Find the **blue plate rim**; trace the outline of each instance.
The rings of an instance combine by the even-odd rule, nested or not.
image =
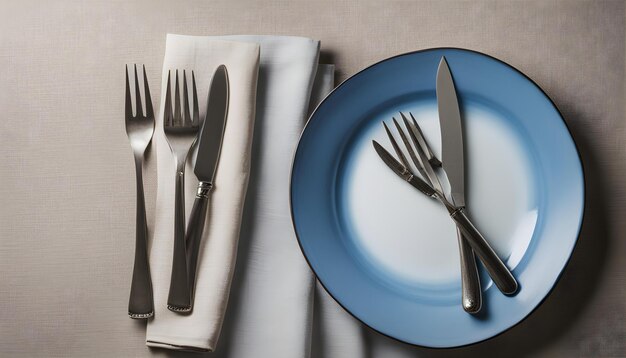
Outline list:
[[[550,297],[570,263],[571,258],[578,245],[583,224],[585,220],[587,198],[585,166],[580,153],[580,148],[573,135],[571,129],[565,120],[562,112],[556,104],[543,88],[526,74],[514,66],[496,57],[477,50],[458,47],[433,47],[397,54],[374,63],[358,71],[340,83],[319,102],[311,113],[300,133],[296,148],[293,153],[289,177],[289,206],[292,225],[301,252],[316,279],[328,294],[342,309],[359,322],[381,335],[401,343],[416,347],[438,350],[446,350],[467,347],[491,340],[513,329],[530,317]],[[560,118],[572,139],[581,167],[581,173],[583,188],[581,217],[574,245],[569,253],[565,264],[559,273],[551,288],[541,300],[529,313],[516,323],[494,335],[471,343],[446,347],[415,344],[384,333],[369,325],[359,318],[340,302],[334,296],[319,278],[304,251],[294,218],[292,188],[293,171],[300,147],[302,137],[318,108],[337,90],[349,81],[363,72],[382,63],[404,56],[435,50],[457,50],[475,53],[492,59],[510,68],[525,78],[537,88],[547,99],[558,113]]]

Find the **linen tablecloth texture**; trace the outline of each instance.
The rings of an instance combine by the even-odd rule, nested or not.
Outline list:
[[[248,181],[250,162],[250,155],[255,115],[255,104],[259,57],[259,45],[252,43],[224,41],[203,37],[168,35],[163,65],[161,103],[165,102],[168,70],[183,70],[194,70],[196,79],[201,117],[206,111],[206,98],[211,77],[218,65],[223,64],[228,68],[230,85],[230,102],[220,161],[210,202],[199,254],[194,308],[191,314],[183,315],[169,311],[166,306],[169,289],[173,248],[175,167],[175,160],[163,133],[163,104],[159,114],[153,141],[156,148],[158,187],[157,200],[150,258],[153,282],[155,313],[154,319],[148,321],[146,339],[148,345],[176,349],[213,350],[219,336],[230,289],[231,280],[234,269],[243,207]],[[187,160],[185,180],[186,214],[190,213],[198,182],[193,172],[193,160]]]

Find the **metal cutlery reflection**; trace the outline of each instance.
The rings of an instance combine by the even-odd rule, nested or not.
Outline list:
[[[136,235],[135,254],[128,313],[131,318],[140,319],[152,317],[154,313],[152,285],[148,260],[147,239],[147,227],[144,192],[142,176],[144,153],[152,138],[155,125],[155,121],[149,88],[144,65],[143,70],[143,81],[145,96],[146,110],[144,115],[136,64],[134,68],[135,90],[135,116],[133,112],[128,67],[126,67],[125,114],[126,130],[134,155],[136,174],[136,191],[137,195],[136,214]]]
[[[465,208],[454,205],[444,195],[441,184],[433,167],[417,139],[421,132],[416,122],[411,125],[405,117],[404,122],[406,134],[394,118],[394,123],[410,156],[420,173],[424,173],[424,177],[428,182],[416,177],[406,162],[400,163],[377,142],[373,141],[374,148],[383,161],[398,175],[426,194],[437,199],[445,206],[456,225],[480,259],[497,287],[505,294],[514,294],[517,290],[517,282],[509,270],[499,257],[465,214]],[[386,128],[390,140],[394,148],[399,148],[390,131]],[[413,145],[407,139],[411,138]],[[403,156],[398,154],[402,161]]]
[[[190,285],[188,278],[185,233],[184,175],[185,165],[190,149],[197,138],[200,126],[197,94],[194,74],[192,71],[192,97],[193,107],[190,113],[186,74],[183,70],[183,98],[181,103],[178,75],[178,70],[176,70],[175,81],[174,112],[172,108],[170,73],[168,73],[164,113],[164,132],[169,145],[175,158],[176,168],[175,209],[174,236],[174,246],[171,279],[167,305],[168,309],[177,312],[189,312],[191,308]]]

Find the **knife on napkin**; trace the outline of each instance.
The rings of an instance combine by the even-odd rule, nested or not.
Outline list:
[[[206,115],[200,134],[194,172],[199,181],[196,195],[186,231],[187,264],[188,280],[190,287],[190,301],[193,308],[196,269],[200,244],[208,208],[210,194],[214,185],[214,180],[220,156],[229,103],[229,82],[227,70],[224,65],[220,65],[214,73],[210,87]]]

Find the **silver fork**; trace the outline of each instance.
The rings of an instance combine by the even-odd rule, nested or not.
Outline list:
[[[480,310],[482,305],[482,295],[480,282],[474,254],[468,242],[461,235],[458,240],[461,266],[462,298],[462,305],[465,311],[474,314]],[[405,127],[411,129],[411,138],[415,146],[420,146],[428,161],[433,167],[442,168],[442,163],[434,155],[423,134],[413,114],[409,112],[413,126],[409,122],[406,116],[400,112]],[[421,164],[415,156],[414,151],[410,151],[411,157],[413,161],[425,180],[435,189],[444,192],[439,178],[433,178],[434,182],[430,181],[428,176]],[[399,132],[405,147],[409,148],[408,140],[402,129],[394,117],[393,119],[394,124]],[[397,146],[393,146],[396,153],[401,156],[401,152]],[[389,137],[391,134],[385,125]],[[404,163],[408,168],[408,163]]]
[[[170,76],[170,72],[168,76],[164,113],[164,129],[165,135],[176,161],[175,215],[174,246],[171,278],[167,306],[169,310],[177,312],[189,312],[191,308],[190,286],[188,281],[185,236],[184,171],[187,158],[199,132],[199,112],[194,72],[192,72],[192,87],[193,117],[190,113],[186,74],[183,70],[183,98],[181,104],[178,75],[178,70],[176,70],[175,85],[174,109],[172,113]],[[184,110],[181,112],[181,105]]]
[[[133,115],[128,69],[126,65],[125,125],[127,133],[135,159],[137,193],[136,216],[136,240],[134,266],[130,293],[128,313],[130,317],[136,319],[153,317],[153,297],[147,249],[147,227],[142,174],[144,153],[153,135],[155,124],[155,119],[144,65],[143,74],[145,94],[146,110],[144,115],[139,83],[136,64],[134,68],[135,88],[135,102],[136,114]]]
[[[448,209],[449,214],[480,260],[495,284],[501,292],[507,295],[512,295],[518,290],[518,283],[508,268],[498,256],[489,244],[469,219],[466,214],[464,207],[456,207],[446,198],[443,192],[442,187],[431,163],[419,144],[420,140],[416,139],[422,134],[416,122],[412,125],[403,117],[406,129],[406,133],[397,122],[394,117],[394,124],[399,133],[408,153],[419,171],[427,181],[423,183],[430,188],[434,194],[432,196],[441,202]],[[385,124],[383,123],[395,151],[400,148]],[[408,138],[413,142],[413,146],[409,143]],[[403,157],[399,153],[398,157]]]

